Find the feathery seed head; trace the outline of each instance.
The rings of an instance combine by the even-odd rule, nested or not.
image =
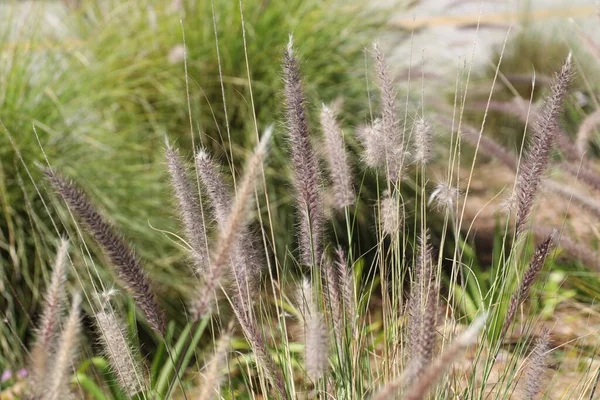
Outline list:
[[[77,352],[78,342],[78,338],[80,331],[80,310],[81,298],[80,294],[74,294],[69,316],[58,340],[58,346],[53,358],[53,362],[44,382],[44,389],[42,395],[42,400],[61,400],[69,397],[69,386],[70,382],[69,377],[74,364],[74,358]]]
[[[489,313],[485,312],[472,322],[471,326],[465,330],[451,343],[437,360],[428,364],[421,375],[417,377],[417,372],[421,366],[419,361],[411,361],[400,376],[386,385],[375,395],[374,400],[385,400],[393,397],[396,392],[403,386],[408,386],[408,390],[404,394],[404,399],[413,400],[422,400],[428,391],[435,382],[450,365],[460,356],[462,351],[477,340],[479,333],[485,325],[488,314]]]
[[[300,307],[301,314],[305,322],[305,324],[309,317],[316,309],[316,304],[314,303],[313,290],[312,285],[308,277],[303,277],[298,288],[297,301]]]
[[[65,294],[64,285],[66,277],[65,269],[68,252],[68,240],[62,239],[58,248],[56,257],[52,272],[51,282],[47,289],[44,297],[41,320],[37,332],[37,337],[31,352],[31,380],[41,382],[43,378],[48,372],[48,357],[51,352],[55,350],[55,343],[58,333],[63,311],[64,303],[66,299]],[[34,382],[33,389],[36,395],[41,395],[42,387],[38,387]]]
[[[577,135],[576,145],[579,155],[583,157],[587,151],[589,142],[593,132],[600,124],[600,109],[598,109],[587,116],[580,125]]]
[[[338,270],[338,274],[340,281],[341,288],[340,289],[342,301],[346,316],[346,320],[350,327],[352,332],[354,332],[354,327],[355,319],[357,314],[355,298],[355,291],[354,276],[351,268],[346,264],[348,263],[346,255],[343,249],[339,245],[336,249],[336,254],[335,264]]]
[[[550,155],[556,138],[559,133],[558,119],[563,108],[563,104],[566,97],[569,84],[573,74],[572,70],[571,55],[568,56],[561,70],[556,76],[551,87],[551,93],[546,99],[533,128],[533,138],[521,164],[518,175],[516,188],[517,194],[517,234],[522,233],[529,219],[535,198],[542,181],[550,160]]]
[[[62,239],[59,245],[54,265],[52,272],[51,281],[45,295],[41,322],[39,330],[39,344],[47,351],[55,337],[60,322],[63,304],[65,299],[65,295],[64,286],[66,278],[66,266],[68,254],[68,240]]]
[[[362,160],[368,167],[375,168],[385,167],[386,160],[385,155],[385,142],[382,140],[383,136],[383,124],[381,119],[377,118],[370,124],[359,128],[356,132],[357,136],[364,148],[362,156]]]
[[[428,204],[433,204],[437,210],[448,212],[453,212],[455,209],[459,195],[459,189],[448,182],[442,181],[437,184],[435,188],[432,192],[428,201]]]
[[[54,189],[64,200],[101,247],[115,268],[119,276],[128,289],[132,292],[138,306],[143,312],[150,326],[159,333],[164,333],[165,326],[164,313],[160,308],[150,288],[150,284],[135,253],[114,230],[112,226],[95,208],[84,193],[77,188],[72,182],[59,176],[49,169],[45,169],[44,172],[47,179]]]
[[[264,159],[268,143],[270,139],[272,130],[268,129],[263,136],[246,166],[245,172],[226,220],[220,230],[210,266],[204,277],[204,283],[199,295],[191,301],[192,317],[196,320],[210,312],[213,306],[215,292],[221,285],[223,276],[226,272],[225,268],[230,262],[233,254],[239,242],[240,236],[244,231],[247,223],[251,196],[255,188],[255,180]]]
[[[172,148],[168,146],[166,153],[167,164],[174,193],[177,200],[186,237],[192,249],[192,254],[196,269],[203,271],[207,268],[208,262],[208,250],[204,214],[198,198],[198,191],[190,182],[187,169],[178,152]]]
[[[354,189],[352,185],[352,176],[345,149],[344,147],[343,134],[336,119],[336,115],[332,109],[323,105],[320,118],[325,140],[325,154],[332,180],[336,208],[342,209],[353,204],[354,200]]]
[[[381,229],[384,234],[394,237],[399,233],[403,223],[403,214],[399,203],[399,199],[394,195],[390,195],[389,191],[385,191],[380,202],[380,207]]]
[[[418,376],[432,359],[435,341],[435,330],[437,314],[439,288],[436,283],[431,247],[428,243],[428,233],[426,232],[420,239],[420,251],[414,271],[415,278],[412,285],[407,307],[408,311],[408,341],[409,355],[414,367],[414,374]]]
[[[98,328],[100,333],[101,341],[121,388],[131,397],[143,390],[143,372],[136,359],[136,355],[133,350],[126,335],[126,330],[122,322],[118,320],[113,310],[107,307],[107,310],[100,311],[95,315]]]
[[[246,303],[250,302],[253,295],[256,291],[262,267],[258,252],[254,246],[254,240],[247,227],[243,227],[232,251],[231,264],[233,275],[235,279],[234,283],[236,292],[235,301]],[[196,156],[196,164],[199,177],[207,192],[220,229],[224,229],[231,207],[231,194],[233,190],[221,174],[219,165],[210,157],[206,151],[199,149]]]
[[[387,62],[378,44],[373,44],[373,55],[375,62],[375,70],[377,77],[377,83],[380,92],[381,106],[382,135],[379,139],[383,144],[383,148],[384,166],[389,180],[393,182],[397,181],[400,176],[404,161],[405,155],[404,133],[400,128],[400,119],[398,115],[395,84],[391,76]]]
[[[539,395],[543,380],[543,376],[546,369],[546,361],[550,348],[550,333],[548,329],[543,329],[529,358],[529,361],[525,375],[526,378],[525,389],[526,398],[531,399],[536,399]]]
[[[508,194],[504,196],[503,200],[500,203],[497,210],[498,213],[509,215],[513,215],[517,208],[517,195],[515,191],[511,187]]]
[[[428,164],[431,160],[433,155],[432,147],[433,137],[433,130],[431,126],[424,118],[420,117],[415,121],[413,129],[414,133],[414,151],[413,158],[414,162],[420,165]]]
[[[291,39],[283,57],[283,69],[286,116],[290,146],[292,168],[294,176],[293,180],[297,199],[297,207],[300,218],[299,228],[300,260],[303,265],[316,265],[322,258],[323,251],[322,244],[322,234],[324,219],[321,197],[319,191],[319,170],[316,155],[311,144],[300,70],[294,51]]]
[[[480,331],[485,327],[486,322],[489,315],[489,311],[485,311],[476,318],[467,329],[462,332],[456,339],[456,343],[462,347],[467,347],[476,342]]]
[[[323,321],[323,318],[320,312],[313,312],[309,317],[306,324],[305,353],[305,366],[309,378],[315,381],[322,377],[326,370],[328,365],[328,337],[326,327]]]
[[[213,355],[207,364],[207,369],[204,375],[204,382],[202,386],[200,395],[196,398],[200,400],[209,400],[219,393],[222,379],[221,378],[220,371],[227,359],[227,355],[230,344],[231,336],[230,332],[227,332],[222,335],[217,344]],[[231,324],[229,329],[231,331]]]
[[[196,166],[197,172],[202,183],[207,192],[219,226],[223,226],[226,220],[231,207],[231,191],[221,173],[219,166],[204,149],[199,148],[196,153]]]
[[[524,275],[520,285],[510,299],[508,311],[501,332],[501,337],[504,337],[513,320],[516,313],[517,309],[527,298],[529,291],[545,263],[546,259],[552,248],[556,231],[553,231],[536,249],[531,258],[529,266]]]

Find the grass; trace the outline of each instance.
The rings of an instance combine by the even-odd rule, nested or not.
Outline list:
[[[9,351],[29,336],[30,318],[39,309],[40,289],[49,276],[47,263],[53,251],[53,241],[58,233],[50,224],[48,212],[31,183],[40,181],[40,174],[31,161],[43,161],[40,145],[54,165],[73,177],[87,181],[85,187],[111,217],[136,244],[136,249],[147,262],[146,266],[154,279],[165,283],[162,292],[169,297],[174,317],[177,304],[190,287],[180,274],[187,258],[168,233],[177,229],[172,216],[162,212],[170,202],[164,160],[165,136],[189,153],[192,149],[183,60],[169,60],[171,53],[180,46],[186,33],[190,105],[194,119],[193,131],[203,131],[195,145],[202,143],[224,159],[235,161],[250,144],[254,127],[249,105],[250,100],[238,2],[215,1],[214,28],[211,1],[186,2],[185,10],[171,11],[171,2],[86,2],[58,20],[59,29],[50,28],[41,4],[29,15],[40,24],[24,24],[14,31],[3,29],[2,62],[2,85],[0,118],[6,131],[0,139],[2,210],[2,252],[0,257],[3,295],[0,302],[11,325],[2,325],[0,365],[19,365],[24,361],[19,353]],[[290,31],[303,41],[302,50],[312,55],[307,69],[314,83],[308,88],[315,105],[340,95],[349,100],[348,112],[357,115],[364,86],[359,77],[364,57],[362,44],[381,16],[358,13],[352,3],[337,7],[334,15],[330,6],[319,1],[265,2],[252,0],[244,4],[250,73],[259,126],[275,123],[280,115],[278,59]],[[271,172],[282,168],[274,156]],[[285,242],[286,225],[277,234]],[[228,113],[225,119],[223,99],[228,103]],[[219,38],[219,65],[215,37]],[[25,171],[20,157],[29,168]]]
[[[224,135],[214,142],[203,141],[206,130],[192,131],[190,140],[202,142],[206,149],[196,152],[194,168],[185,157],[188,141],[171,132],[168,141],[182,152],[167,152],[171,191],[161,171],[151,184],[176,197],[161,204],[164,209],[179,205],[181,230],[175,227],[177,219],[158,225],[118,217],[119,197],[68,163],[53,162],[58,156],[49,152],[48,186],[38,176],[28,181],[56,192],[31,199],[51,199],[49,210],[39,219],[32,204],[24,204],[34,227],[44,227],[48,218],[71,240],[70,259],[58,256],[52,272],[38,281],[55,282],[47,287],[43,315],[31,340],[31,348],[51,348],[50,360],[33,351],[27,364],[30,380],[7,379],[8,392],[50,399],[64,398],[70,392],[97,399],[156,398],[349,398],[499,398],[526,397],[592,398],[600,369],[594,363],[598,340],[585,344],[586,333],[571,342],[559,342],[559,331],[547,333],[545,319],[557,313],[561,305],[554,294],[570,300],[575,279],[565,277],[561,254],[590,278],[599,266],[587,257],[596,243],[571,242],[564,215],[553,234],[540,221],[549,170],[567,172],[568,152],[553,143],[561,137],[555,126],[572,100],[567,89],[572,63],[567,60],[554,85],[544,92],[546,108],[535,108],[522,151],[501,156],[487,131],[470,133],[466,121],[461,128],[417,104],[418,115],[404,115],[383,52],[376,47],[368,56],[367,80],[376,101],[366,103],[372,128],[358,135],[357,144],[343,128],[354,122],[337,109],[353,109],[352,102],[326,110],[318,126],[307,107],[312,77],[304,69],[312,62],[291,44],[277,49],[283,53],[283,94],[276,95],[285,111],[282,130],[254,121],[253,107],[242,112],[251,122],[239,142]],[[512,177],[507,192],[519,194],[512,209],[497,215],[489,268],[479,260],[484,257],[474,246],[473,222],[466,214],[482,164],[463,154],[475,142],[478,151],[507,165]],[[186,252],[185,258],[163,258],[166,267],[179,270],[175,278],[166,271],[148,271],[148,255],[131,225],[153,233]],[[432,151],[432,130],[446,133],[450,144],[440,155]],[[40,261],[47,262],[55,252],[52,240],[34,244]],[[589,279],[588,297],[578,304],[596,314],[594,279]],[[133,169],[127,179],[116,174],[104,180],[126,186],[142,172]],[[69,272],[73,295],[62,285],[61,258]],[[563,387],[553,386],[563,373],[580,372]],[[598,168],[594,156],[585,159],[580,171]],[[99,345],[77,347],[87,336],[101,339]],[[172,282],[192,289],[182,291],[173,303]],[[330,182],[337,190],[336,202],[326,200]],[[455,110],[463,109],[463,93],[456,92]],[[569,204],[575,197],[581,187],[569,187]],[[105,256],[92,257],[86,247],[90,245]],[[170,307],[165,327],[160,318],[165,307]],[[91,168],[98,177],[109,174],[100,168]],[[364,164],[348,155],[357,150]],[[79,292],[83,292],[84,311],[79,308]],[[136,87],[122,91],[129,100]],[[284,172],[281,167],[289,158],[291,166]],[[304,47],[297,35],[293,37],[297,47]],[[140,121],[162,127],[162,121]],[[280,206],[292,202],[296,211]],[[145,200],[159,203],[162,197]]]

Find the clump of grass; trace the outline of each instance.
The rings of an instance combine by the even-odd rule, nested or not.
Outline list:
[[[245,396],[290,399],[309,393],[315,397],[354,398],[395,396],[399,392],[409,399],[483,396],[489,382],[498,390],[491,398],[504,398],[513,388],[513,379],[522,350],[511,352],[509,365],[492,372],[507,329],[514,321],[516,309],[524,302],[551,249],[553,234],[537,247],[520,285],[516,286],[516,272],[523,261],[525,237],[536,230],[527,223],[549,160],[552,140],[569,70],[568,65],[560,74],[547,111],[539,114],[540,121],[522,173],[516,177],[518,207],[515,240],[509,241],[512,231],[506,226],[502,245],[508,244],[508,255],[502,254],[488,280],[475,281],[480,296],[477,303],[464,295],[476,268],[468,258],[470,231],[462,232],[458,211],[461,198],[449,171],[449,179],[432,189],[425,180],[432,149],[431,137],[405,138],[407,122],[400,121],[395,90],[381,50],[375,47],[375,75],[379,84],[382,127],[376,138],[383,142],[384,158],[373,164],[385,172],[386,181],[371,200],[378,228],[371,230],[377,244],[369,260],[360,244],[352,240],[357,212],[344,202],[345,229],[325,235],[328,213],[321,199],[320,164],[312,143],[299,65],[290,42],[283,52],[287,129],[299,221],[296,234],[301,252],[278,253],[275,239],[277,219],[271,216],[272,192],[261,193],[257,186],[270,184],[263,172],[271,130],[262,135],[242,174],[230,190],[213,159],[203,149],[195,154],[199,194],[194,191],[187,169],[172,149],[167,150],[168,165],[188,242],[196,289],[180,312],[193,319],[180,334],[172,325],[167,330],[139,259],[81,191],[51,170],[46,170],[48,180],[107,255],[156,332],[155,337],[170,359],[166,370],[149,374],[169,386],[146,379],[143,368],[121,359],[139,349],[126,341],[118,320],[106,314],[104,306],[94,314],[102,330],[117,333],[105,336],[106,345],[122,349],[116,354],[108,353],[120,387],[127,394],[145,398],[160,394],[169,399],[178,385],[187,397],[186,369],[198,371],[189,360],[211,357],[199,398],[208,398],[220,391],[223,397]],[[74,345],[79,329],[80,297],[74,296],[72,310],[57,342],[55,365],[44,387],[51,399],[69,396],[68,368],[74,361]],[[246,341],[233,341],[224,333],[214,352],[202,353],[196,350],[210,321],[214,338],[223,326],[239,325]],[[246,252],[245,244],[262,238],[264,258],[272,266],[264,286],[248,283],[256,277],[254,252]],[[326,117],[337,137],[328,148],[328,160],[341,160],[346,149],[337,132],[344,122]],[[310,267],[310,279],[303,279],[301,302],[294,302],[288,288],[297,286],[292,273],[297,265]],[[474,304],[474,321],[457,336],[453,331],[457,324],[466,325],[456,309],[467,300]],[[412,215],[403,211],[402,186],[417,186]],[[475,347],[464,372],[444,374],[471,345]],[[76,372],[82,387],[100,397],[106,384],[98,385],[80,371]],[[237,348],[227,367],[228,380],[222,384],[219,373],[231,345]],[[437,238],[431,228],[437,212],[443,213],[444,236]],[[216,230],[206,217],[195,218],[205,205],[212,208]],[[368,164],[377,155],[370,139],[364,141]],[[199,262],[197,252],[202,241],[207,242],[207,260]],[[413,171],[404,162],[409,152],[415,155],[416,167]],[[296,344],[295,331],[304,330],[304,341]],[[248,229],[254,217],[261,231]],[[428,201],[439,201],[439,211],[429,207]],[[270,220],[262,221],[261,207],[265,208]],[[428,126],[422,125],[420,135],[429,135]],[[452,247],[449,260],[444,257],[446,246]],[[533,359],[546,352],[540,349],[532,354]],[[384,214],[401,211],[401,218]],[[443,324],[449,334],[439,336]],[[335,336],[336,351],[329,345]],[[534,381],[530,394],[538,392]],[[455,168],[451,155],[448,169]],[[162,363],[159,355],[153,369]],[[136,317],[128,317],[133,328]],[[249,204],[255,200],[257,211]]]
[[[41,281],[48,279],[50,267],[44,261],[51,259],[53,240],[60,234],[52,225],[52,218],[34,188],[42,174],[27,163],[42,159],[41,146],[54,166],[83,185],[127,237],[135,238],[137,253],[146,261],[150,278],[161,282],[160,295],[167,299],[165,307],[170,318],[179,317],[178,326],[185,322],[177,307],[194,285],[182,273],[187,254],[162,232],[177,230],[177,222],[164,210],[169,198],[163,184],[167,172],[163,167],[163,137],[166,131],[186,154],[201,142],[218,159],[224,158],[240,167],[242,150],[251,148],[254,111],[259,124],[272,123],[283,110],[278,95],[282,86],[277,59],[290,31],[303,43],[301,50],[313,56],[303,69],[310,77],[306,93],[311,102],[332,101],[340,94],[347,99],[345,116],[353,115],[358,122],[365,111],[363,83],[360,77],[366,33],[382,29],[382,13],[361,10],[361,4],[328,4],[315,0],[272,1],[252,0],[243,2],[244,22],[251,33],[244,41],[239,2],[203,0],[183,3],[173,10],[171,0],[147,1],[81,1],[79,7],[62,10],[60,4],[27,4],[30,23],[2,23],[1,61],[0,116],[0,191],[3,203],[1,233],[8,249],[0,255],[0,279],[16,292],[0,296],[0,310],[9,323],[0,327],[0,363],[10,368],[23,363],[22,352],[10,351],[29,336],[32,314],[41,308]],[[194,120],[200,123],[201,139],[191,139],[187,99]],[[276,237],[281,249],[288,241],[286,225],[282,224]],[[189,99],[185,97],[184,50],[190,84]],[[276,171],[283,165],[281,152],[275,152],[272,163]],[[48,23],[45,13],[57,10],[59,17]],[[19,5],[4,7],[17,19]],[[87,290],[93,290],[93,282],[83,277]],[[253,91],[255,110],[247,106]],[[274,185],[281,195],[286,192],[281,185]],[[183,46],[181,20],[187,43]],[[245,56],[253,67],[246,70]],[[248,72],[253,85],[246,85]],[[105,274],[100,278],[107,282],[111,279]]]

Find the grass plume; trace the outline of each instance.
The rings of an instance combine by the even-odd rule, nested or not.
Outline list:
[[[77,352],[80,331],[81,327],[80,316],[81,296],[77,293],[73,298],[69,315],[64,327],[58,340],[56,352],[53,356],[53,361],[51,367],[44,380],[44,387],[41,400],[62,400],[69,397],[70,393],[69,389],[70,381],[69,377],[74,365],[74,357]]]
[[[385,57],[379,45],[375,43],[372,49],[372,53],[375,65],[375,70],[380,97],[381,105],[381,130],[376,132],[381,134],[379,138],[383,146],[383,157],[384,167],[388,177],[391,182],[395,182],[399,179],[403,165],[405,153],[404,133],[400,126],[400,120],[397,109],[396,91],[394,81],[392,77]]]
[[[520,166],[516,187],[517,209],[517,220],[516,225],[517,233],[522,233],[529,218],[535,197],[543,179],[545,171],[549,163],[551,153],[558,130],[558,119],[563,107],[564,100],[567,95],[567,90],[573,74],[571,56],[569,54],[561,70],[556,76],[551,87],[551,91],[542,108],[533,129],[533,138]]]
[[[435,278],[431,247],[426,233],[420,239],[420,246],[418,259],[414,269],[414,279],[408,303],[408,338],[409,358],[413,366],[413,372],[418,377],[426,366],[432,360],[435,342],[438,294],[438,290]]]
[[[209,400],[215,398],[219,395],[222,380],[221,371],[222,367],[226,364],[228,353],[230,347],[231,333],[227,332],[222,335],[217,344],[214,353],[208,362],[202,385],[200,395],[196,398],[199,400]]]
[[[413,129],[414,139],[413,161],[420,165],[425,165],[432,161],[433,153],[432,144],[433,146],[433,130],[430,124],[422,117],[416,119]]]
[[[32,380],[41,381],[48,371],[48,358],[51,352],[55,350],[55,343],[61,322],[63,309],[66,298],[65,294],[66,266],[68,255],[68,240],[62,239],[58,247],[52,273],[50,284],[46,291],[42,308],[42,313],[37,331],[36,340],[31,351],[31,370]]]
[[[283,70],[286,113],[286,120],[291,153],[291,159],[297,202],[297,206],[300,217],[298,238],[300,247],[300,262],[305,265],[314,265],[321,262],[323,252],[322,245],[322,233],[324,221],[322,200],[319,191],[319,170],[316,156],[310,141],[309,128],[300,70],[293,46],[291,37],[283,56]]]
[[[60,176],[50,169],[45,169],[45,173],[48,180],[54,189],[64,200],[91,234],[103,250],[115,268],[119,277],[131,292],[138,306],[142,311],[151,327],[157,332],[164,333],[165,329],[164,313],[160,308],[151,289],[150,283],[137,257],[134,252],[115,231],[111,225],[95,208],[84,193],[76,187],[74,183]]]
[[[318,309],[317,299],[315,297],[314,290],[309,281],[305,279],[301,287],[301,292],[304,311],[303,315],[304,319],[305,341],[305,355],[304,359],[306,371],[309,378],[315,382],[323,376],[328,366],[328,333],[324,322],[322,313]]]
[[[456,360],[467,347],[476,342],[480,331],[484,328],[487,317],[487,313],[485,313],[474,320],[472,324],[454,340],[438,359],[427,366],[422,374],[409,389],[403,398],[406,400],[416,400],[423,399],[427,392],[444,371]]]
[[[546,369],[546,360],[548,355],[550,342],[550,333],[548,329],[543,329],[539,336],[529,357],[525,375],[525,381],[524,390],[525,398],[532,400],[539,398],[540,390],[542,387],[543,376]]]
[[[395,393],[402,387],[408,386],[408,389],[402,398],[414,400],[423,399],[429,389],[441,375],[457,358],[467,347],[475,343],[478,337],[480,331],[484,328],[487,317],[487,313],[483,313],[473,321],[471,325],[460,334],[449,346],[438,359],[428,364],[421,375],[414,380],[416,370],[422,367],[410,361],[403,373],[397,378],[380,389],[373,398],[373,400],[385,400],[394,397]]]
[[[108,308],[100,311],[95,314],[96,321],[100,335],[102,345],[110,362],[112,368],[117,378],[119,385],[125,392],[128,396],[132,397],[136,394],[142,391],[144,384],[144,376],[143,371],[136,358],[136,355],[129,342],[124,324],[120,321],[113,310]]]
[[[224,273],[233,251],[246,224],[251,196],[255,188],[255,180],[264,159],[271,134],[269,129],[263,136],[254,153],[247,164],[244,175],[240,184],[226,222],[220,229],[210,266],[204,278],[204,283],[192,303],[192,315],[196,320],[210,311],[213,303],[215,291],[221,284]]]
[[[552,248],[555,232],[553,232],[537,247],[531,258],[528,269],[526,270],[521,283],[511,298],[509,303],[509,307],[502,328],[501,337],[504,337],[512,323],[518,307],[525,301],[532,286],[545,263],[546,259]]]
[[[192,250],[192,258],[197,269],[202,271],[206,270],[209,261],[208,250],[208,244],[205,227],[205,217],[198,198],[198,191],[190,182],[187,169],[177,150],[169,146],[166,151],[167,165],[174,193],[178,203],[185,234]]]
[[[327,106],[323,105],[320,116],[321,126],[324,133],[325,149],[325,154],[332,180],[335,203],[335,208],[342,209],[351,205],[354,203],[355,197],[350,166],[344,145],[343,134],[339,126],[335,112]]]
[[[260,258],[255,248],[254,239],[245,225],[241,231],[232,251],[231,262],[231,267],[234,275],[237,295],[235,301],[248,302],[257,290],[256,286],[260,278],[261,267]],[[229,212],[231,208],[231,190],[220,171],[218,165],[205,150],[199,149],[196,154],[196,166],[201,182],[207,193],[220,229],[225,229]]]

